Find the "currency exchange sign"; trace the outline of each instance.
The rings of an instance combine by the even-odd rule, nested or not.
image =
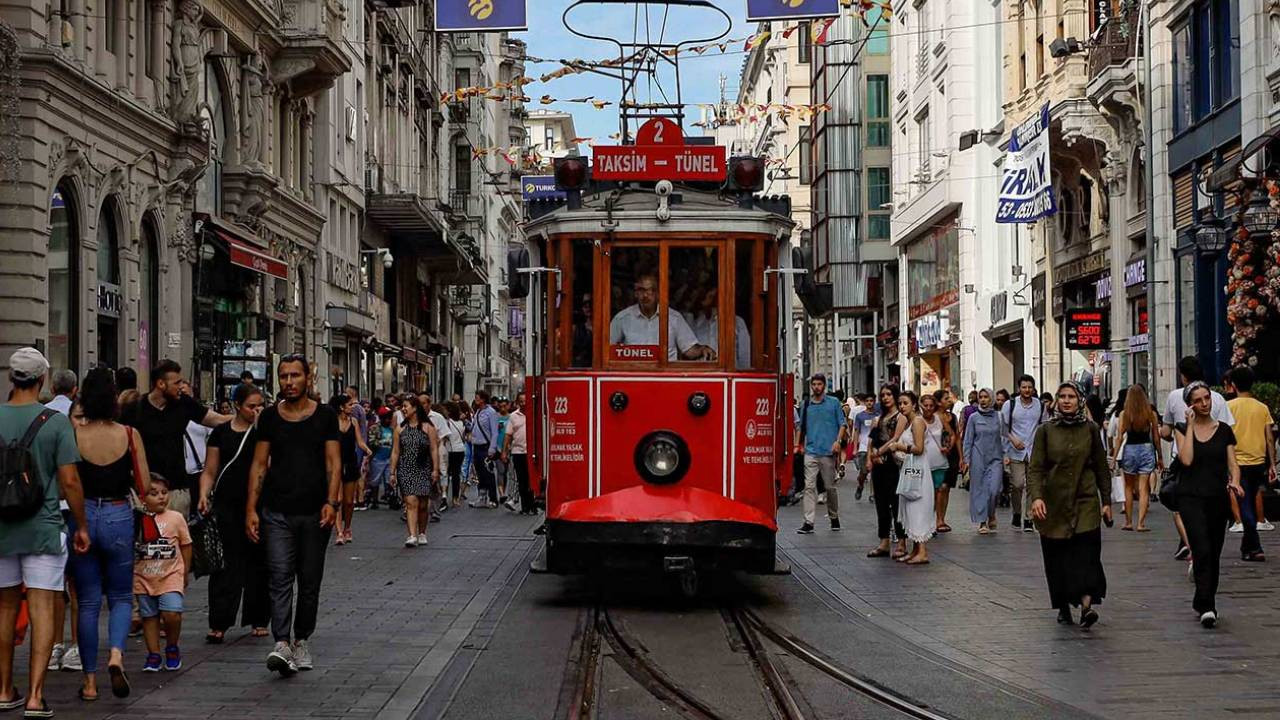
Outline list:
[[[747,22],[809,18],[837,17],[840,11],[839,0],[747,0]]]
[[[526,0],[436,0],[436,22],[435,29],[440,32],[484,32],[527,29],[527,17]]]
[[[1006,157],[997,208],[996,223],[1026,223],[1057,213],[1056,201],[1050,169],[1049,107],[1047,102],[1038,113],[1013,130]]]

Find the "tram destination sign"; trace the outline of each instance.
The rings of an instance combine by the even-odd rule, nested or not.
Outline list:
[[[665,118],[655,118],[645,123],[638,131],[635,145],[596,147],[593,154],[592,178],[603,181],[658,181],[662,180],[719,182],[724,180],[727,172],[726,149],[722,146],[686,145],[680,127],[674,122]]]
[[[1065,314],[1066,338],[1066,347],[1070,349],[1083,350],[1105,349],[1109,335],[1109,313],[1106,308],[1068,309]]]

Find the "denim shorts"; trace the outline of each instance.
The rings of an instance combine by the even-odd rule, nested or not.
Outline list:
[[[1123,472],[1130,474],[1147,474],[1155,471],[1156,457],[1153,445],[1148,443],[1133,445],[1126,445],[1121,456],[1120,467]]]
[[[140,617],[146,618],[155,617],[160,613],[165,612],[182,613],[184,609],[184,597],[182,592],[168,592],[159,596],[141,595],[136,595]]]

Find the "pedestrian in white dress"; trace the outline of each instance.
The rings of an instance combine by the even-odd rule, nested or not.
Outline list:
[[[919,413],[917,396],[912,391],[904,391],[897,397],[898,411],[908,420],[908,427],[893,446],[893,450],[904,454],[904,467],[910,464],[920,467],[927,489],[914,499],[901,494],[899,504],[907,537],[914,543],[912,553],[898,560],[909,565],[927,564],[929,560],[926,545],[936,531],[936,521],[929,463],[925,454],[926,423]],[[907,463],[906,455],[916,456],[914,463]]]

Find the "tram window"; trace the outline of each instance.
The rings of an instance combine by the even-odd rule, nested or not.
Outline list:
[[[735,275],[736,279],[734,305],[736,315],[734,340],[735,358],[735,369],[744,370],[753,367],[753,350],[751,329],[755,323],[759,298],[756,295],[756,285],[759,281],[754,254],[760,243],[750,240],[738,240],[735,246]]]
[[[629,362],[658,361],[660,351],[661,323],[665,321],[667,333],[667,357],[668,361],[701,359],[709,350],[700,345],[682,315],[667,307],[662,309],[658,250],[654,247],[622,247],[612,248],[610,265],[610,310],[609,339],[611,358],[616,361]]]
[[[707,247],[674,247],[669,252],[669,293],[671,308],[681,317],[692,332],[697,344],[692,352],[684,352],[681,357],[686,360],[716,361],[720,345],[719,324],[720,282],[719,250]]]
[[[572,247],[572,326],[571,367],[591,367],[593,362],[593,305],[592,288],[594,275],[593,268],[593,247],[591,243],[575,242]]]

